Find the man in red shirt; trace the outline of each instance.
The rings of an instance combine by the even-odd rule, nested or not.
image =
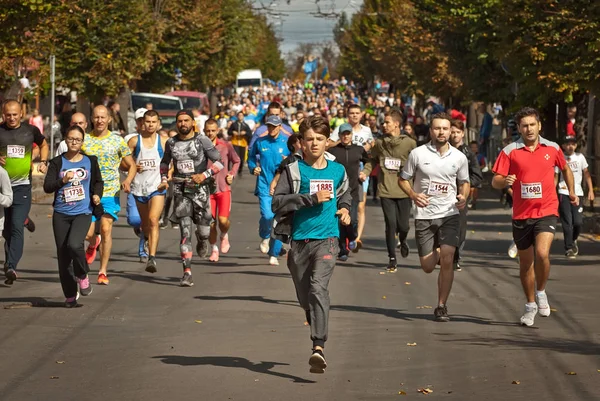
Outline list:
[[[213,221],[210,227],[210,233],[209,240],[212,250],[209,260],[216,263],[219,259],[219,247],[217,247],[217,224],[220,231],[220,251],[224,254],[228,252],[230,248],[230,244],[228,238],[228,231],[230,227],[230,222],[229,218],[231,209],[231,184],[239,169],[241,162],[240,158],[234,149],[232,144],[217,137],[219,131],[217,122],[213,119],[208,119],[204,125],[204,133],[213,143],[220,153],[222,163],[224,167],[216,176],[214,176],[216,191],[210,195],[211,210]],[[209,161],[209,168],[211,164]]]
[[[537,312],[546,317],[550,315],[550,308],[545,290],[550,270],[549,252],[556,228],[559,204],[554,181],[555,166],[563,172],[572,204],[578,205],[580,199],[575,195],[573,174],[566,162],[563,154],[557,144],[540,137],[541,126],[539,114],[534,108],[523,108],[515,116],[521,138],[505,147],[499,155],[493,168],[494,175],[492,186],[498,190],[512,185],[513,193],[513,238],[518,250],[520,261],[520,278],[527,300],[524,315],[520,318],[521,325],[532,326]]]

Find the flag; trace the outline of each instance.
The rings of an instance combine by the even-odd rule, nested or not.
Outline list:
[[[329,80],[330,76],[328,68],[328,66],[325,66],[322,72],[321,77],[322,80]]]

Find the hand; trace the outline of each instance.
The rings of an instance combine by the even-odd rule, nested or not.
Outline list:
[[[95,205],[99,205],[101,200],[100,201],[100,197],[98,195],[94,195],[92,196],[92,200],[94,204]]]
[[[232,174],[228,174],[226,177],[226,183],[229,185],[231,185],[234,179],[234,176]]]
[[[270,185],[269,192],[270,195],[273,196],[275,191],[276,185],[273,181]]]
[[[125,193],[130,193],[131,191],[131,187],[130,189],[131,182],[128,180],[124,180],[121,186],[121,187]]]
[[[413,198],[413,200],[417,206],[417,207],[421,207],[423,208],[428,206],[429,204],[429,199],[427,195],[423,193],[417,193]]]
[[[160,183],[157,188],[158,191],[163,191],[169,188],[168,182],[164,181]]]
[[[317,196],[317,203],[319,203],[320,204],[328,201],[332,199],[331,198],[332,192],[327,190],[320,190],[322,191],[318,191],[315,195]]]
[[[339,219],[343,226],[344,225],[349,225],[351,222],[351,218],[349,212],[346,208],[340,208],[336,213],[337,216],[340,216]]]
[[[74,176],[74,172],[72,171],[67,171],[65,175],[63,176],[62,181],[65,185],[66,184],[72,180]]]
[[[505,180],[506,186],[512,186],[516,180],[516,175],[512,174],[514,175],[510,175],[506,176]]]
[[[372,146],[371,143],[366,143],[363,147],[366,152],[369,152]]]
[[[195,174],[191,176],[192,179],[194,183],[199,184],[201,184],[206,178],[204,174],[202,173],[200,174]]]
[[[457,196],[457,200],[458,200],[455,205],[459,210],[463,210],[466,205],[466,199],[462,194],[458,194]]]
[[[43,162],[38,164],[38,172],[45,174],[47,171],[47,163]]]
[[[6,157],[4,156],[0,156],[0,164],[1,166],[5,166],[6,162]]]
[[[136,165],[137,173],[139,173],[143,172],[143,166],[140,164],[138,164]]]
[[[569,196],[571,204],[575,206],[579,206],[579,197],[572,193],[570,193]]]
[[[588,193],[588,197],[587,197],[590,202],[593,202],[595,199],[595,195],[593,191],[594,190],[589,190]]]
[[[260,167],[255,167],[254,172],[253,170],[253,175],[255,176],[259,176],[261,172],[262,171]]]
[[[363,172],[360,172],[359,175],[359,180],[362,182],[366,181],[367,177]]]

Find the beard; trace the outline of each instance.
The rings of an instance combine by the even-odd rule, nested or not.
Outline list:
[[[448,144],[448,139],[441,137],[436,137],[435,141],[436,145],[444,146],[447,142]]]
[[[185,135],[189,134],[191,131],[191,127],[183,127],[179,128],[179,126],[177,129],[180,134]]]

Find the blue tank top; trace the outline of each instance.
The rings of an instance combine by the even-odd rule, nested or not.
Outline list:
[[[62,179],[68,171],[74,172],[74,178],[60,189],[58,191],[54,205],[55,211],[62,214],[69,215],[92,214],[90,187],[91,165],[90,160],[85,154],[80,162],[71,162],[62,156],[62,169],[58,176]]]

